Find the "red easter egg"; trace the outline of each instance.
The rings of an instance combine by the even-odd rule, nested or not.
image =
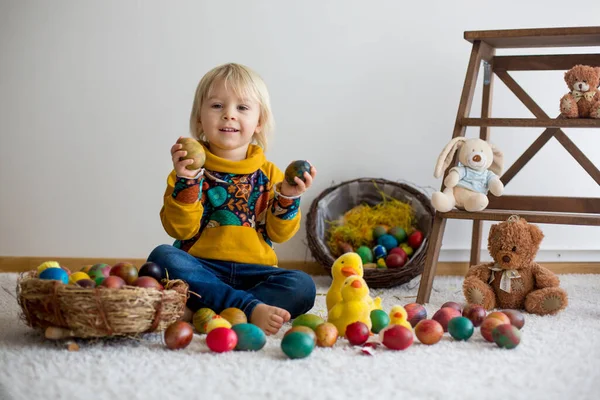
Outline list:
[[[183,349],[189,345],[193,338],[193,330],[192,326],[188,323],[183,321],[176,321],[167,328],[164,333],[164,339],[166,346],[170,349],[174,350],[179,349]]]
[[[418,303],[409,303],[404,306],[407,313],[407,319],[413,328],[422,320],[427,318],[427,312],[424,306]]]
[[[141,276],[143,277],[139,277],[133,282],[133,286],[141,287],[146,288],[153,288],[159,290],[163,290],[163,286],[154,278],[150,276]]]
[[[370,334],[368,326],[364,323],[360,321],[357,321],[348,325],[347,324],[345,335],[349,342],[353,345],[361,345],[365,343],[368,339]]]
[[[475,304],[467,304],[462,311],[462,315],[467,318],[473,323],[474,327],[479,327],[482,323],[486,316],[486,311],[481,305]]]
[[[234,349],[237,344],[238,340],[237,334],[232,329],[223,327],[219,327],[210,331],[206,338],[206,343],[209,348],[214,352],[221,353],[230,351]]]
[[[414,337],[412,331],[405,327],[400,325],[394,325],[388,328],[387,328],[381,332],[380,336],[383,344],[388,348],[394,350],[403,350],[409,347],[413,343]]]
[[[99,286],[114,289],[119,289],[126,285],[126,283],[121,277],[117,276],[110,276],[106,278],[105,278]]]
[[[434,320],[430,319],[426,319],[419,322],[414,329],[415,333],[420,342],[426,345],[431,345],[435,344],[439,342],[443,336],[444,332],[443,328],[440,323]]]
[[[416,230],[408,236],[408,243],[410,247],[416,250],[417,249],[421,246],[423,239],[423,235],[421,231],[417,230]]]
[[[449,302],[445,302],[440,308],[448,307],[453,308],[460,312],[462,312],[462,308],[460,304],[457,303],[452,301],[447,301]]]
[[[404,252],[404,256],[398,253],[392,253],[387,256],[385,261],[388,268],[399,268],[405,265],[406,261],[407,261],[407,257]]]
[[[452,318],[461,316],[461,312],[453,308],[449,307],[443,307],[436,312],[431,319],[435,320],[441,324],[444,332],[448,332],[448,323]]]
[[[407,254],[402,247],[393,247],[388,253],[388,255],[395,254],[399,254],[402,256],[403,256],[408,259],[408,255]]]

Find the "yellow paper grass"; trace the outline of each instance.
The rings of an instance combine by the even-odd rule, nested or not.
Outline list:
[[[358,247],[365,245],[371,248],[375,245],[373,239],[373,231],[376,226],[382,225],[388,228],[397,227],[403,228],[407,234],[413,233],[416,220],[415,213],[411,205],[391,197],[380,191],[379,192],[382,196],[382,202],[374,206],[363,204],[356,206],[345,213],[341,221],[332,222],[333,226],[329,229],[329,239],[326,241],[333,254],[339,255],[343,253],[343,244],[350,244],[355,251]]]

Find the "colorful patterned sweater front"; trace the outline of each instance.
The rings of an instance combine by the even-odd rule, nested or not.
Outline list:
[[[160,213],[162,224],[168,234],[176,239],[174,245],[196,257],[201,258],[252,264],[277,265],[277,258],[272,246],[273,242],[279,243],[290,240],[300,227],[300,198],[291,198],[281,195],[274,190],[274,185],[282,181],[285,175],[272,163],[267,161],[261,147],[250,144],[246,159],[241,161],[231,161],[215,156],[205,146],[206,158],[204,175],[196,179],[179,178],[173,170],[168,177],[163,206]]]

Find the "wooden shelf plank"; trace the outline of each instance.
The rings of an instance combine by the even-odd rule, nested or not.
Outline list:
[[[498,210],[534,210],[542,212],[558,212],[573,213],[596,214],[600,214],[600,198],[580,197],[535,196],[504,195],[500,197],[488,196],[490,202],[487,208]]]
[[[494,70],[517,71],[567,70],[578,64],[589,65],[600,65],[600,54],[568,54],[564,55],[538,55],[516,56],[495,56],[492,61]]]
[[[495,221],[505,221],[512,215],[518,215],[524,218],[529,222],[534,223],[561,224],[566,225],[577,225],[600,226],[600,214],[594,214],[554,213],[519,210],[501,210],[487,209],[479,212],[469,212],[462,210],[454,210],[444,213],[439,213],[443,218],[450,219],[478,220]]]
[[[559,118],[555,119],[535,118],[462,118],[461,121],[462,125],[466,126],[485,127],[483,126],[498,127],[535,127],[558,128],[600,128],[600,119],[569,119]]]
[[[600,46],[600,26],[590,26],[588,27],[574,27],[552,28],[528,29],[493,30],[479,31],[468,31],[464,32],[464,39],[470,42],[482,41],[487,43],[494,48],[521,48],[544,47],[569,47],[592,46]]]

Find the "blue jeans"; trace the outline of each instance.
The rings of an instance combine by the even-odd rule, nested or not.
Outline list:
[[[277,267],[254,264],[245,264],[215,260],[200,259],[170,245],[160,245],[153,250],[147,260],[153,262],[166,269],[170,279],[181,279],[188,283],[190,290],[202,296],[202,299],[190,293],[187,305],[194,313],[200,308],[207,307],[218,313],[227,308],[234,307],[243,310],[249,320],[256,304],[263,303],[285,309],[294,318],[310,310],[314,305],[316,294],[316,288],[314,282],[310,276],[302,271],[281,269]]]

